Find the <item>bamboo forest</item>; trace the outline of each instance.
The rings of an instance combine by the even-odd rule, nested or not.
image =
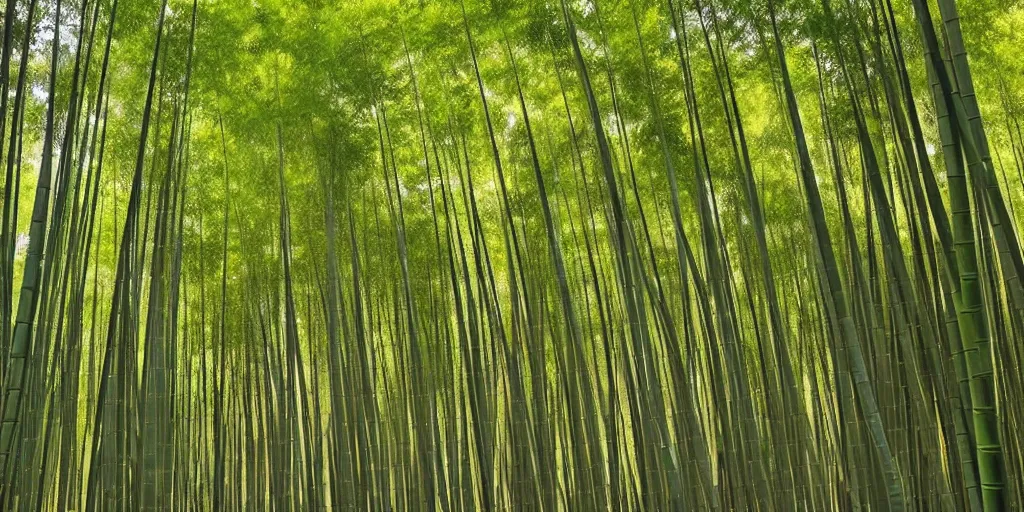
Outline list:
[[[0,55],[0,510],[7,511],[908,511],[1013,511],[1024,503],[1024,0],[2,0]]]

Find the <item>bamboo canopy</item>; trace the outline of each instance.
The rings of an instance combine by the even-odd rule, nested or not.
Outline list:
[[[0,180],[0,511],[70,511],[1003,511],[1024,509],[1024,134],[1024,2],[1018,0],[0,0]]]

